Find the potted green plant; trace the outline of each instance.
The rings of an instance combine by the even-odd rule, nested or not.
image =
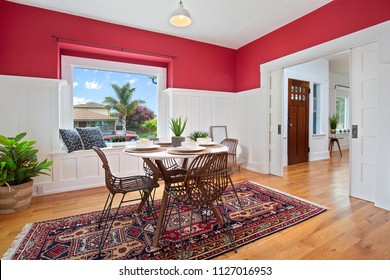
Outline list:
[[[329,121],[330,131],[331,134],[335,134],[336,133],[336,129],[338,124],[338,120],[335,114],[333,114],[333,115],[329,117]]]
[[[111,138],[111,142],[115,143],[124,142],[126,141],[126,137],[124,136],[115,136]]]
[[[46,159],[42,161],[38,161],[37,154],[38,150],[34,148],[35,141],[22,140],[26,135],[26,133],[21,133],[14,137],[7,137],[0,134],[0,214],[9,214],[24,210],[30,206],[32,193],[33,180],[32,178],[41,174],[48,175],[44,170],[49,170],[53,162]]]
[[[182,143],[185,139],[186,138],[181,136],[183,133],[185,129],[187,122],[187,118],[184,118],[180,116],[176,118],[171,117],[169,120],[169,126],[174,135],[173,137],[172,135],[172,143],[173,147],[177,147],[181,145],[181,141]]]
[[[112,137],[110,141],[112,143],[107,144],[107,146],[116,147],[125,147],[126,145],[126,137],[121,135],[117,136]]]
[[[209,135],[209,133],[204,131],[193,131],[189,136],[190,139],[194,141],[197,141],[198,138],[207,138]]]

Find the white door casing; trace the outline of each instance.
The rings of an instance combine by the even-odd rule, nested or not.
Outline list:
[[[375,178],[375,182],[370,184],[372,189],[375,189],[376,194],[374,198],[376,206],[382,208],[390,210],[390,187],[389,156],[390,152],[388,141],[390,137],[390,133],[388,129],[389,111],[388,107],[390,99],[389,94],[390,85],[388,83],[390,71],[390,20],[386,22],[358,31],[336,39],[298,52],[260,65],[261,78],[261,85],[268,97],[270,77],[272,71],[303,63],[349,50],[374,42],[378,42],[378,48],[380,61],[378,80],[380,80],[377,101],[377,109],[378,113],[376,126],[378,127],[376,138],[377,148],[375,144],[370,148],[377,149],[380,151],[377,155],[376,165],[370,165],[376,174],[372,174],[372,178]],[[269,149],[259,156],[267,160],[270,166],[271,161],[268,159],[271,154],[271,145],[265,141],[261,144],[267,145]],[[350,180],[352,186],[351,191],[352,195],[358,197],[358,188],[355,188],[354,178]],[[360,176],[363,177],[363,173],[358,170],[350,170],[350,177]],[[350,168],[356,156],[352,150],[352,143],[350,146]],[[268,124],[270,115],[268,110],[266,116]],[[350,109],[352,106],[352,96],[351,98]],[[350,83],[352,93],[353,85]],[[351,114],[354,114],[351,109],[350,110]],[[266,125],[271,129],[271,125]],[[268,141],[270,137],[265,137]],[[269,136],[271,132],[265,135]]]
[[[374,202],[375,197],[377,170],[377,104],[378,82],[378,43],[375,42],[351,49],[351,116],[352,132],[350,156],[350,170],[351,196]],[[358,135],[353,135],[356,127]]]
[[[270,174],[278,176],[283,176],[283,162],[282,157],[283,153],[282,146],[282,134],[283,128],[282,129],[283,120],[282,122],[283,111],[283,77],[284,69],[279,69],[281,70],[272,71],[270,75],[270,81],[269,100],[270,104],[269,117],[269,142],[270,152],[269,156],[270,166]]]

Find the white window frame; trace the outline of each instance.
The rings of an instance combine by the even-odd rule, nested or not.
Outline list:
[[[161,129],[160,124],[162,123],[161,116],[166,115],[165,108],[164,106],[160,106],[160,101],[159,99],[162,92],[166,89],[167,69],[162,67],[150,66],[135,64],[102,60],[62,55],[61,58],[61,79],[66,80],[71,88],[71,98],[66,98],[61,106],[63,110],[66,119],[64,122],[68,128],[73,127],[73,70],[74,67],[93,69],[106,71],[121,72],[135,74],[149,75],[157,77],[157,102],[158,112],[154,112],[157,116],[158,130],[158,136]]]
[[[322,100],[323,96],[322,89],[323,87],[321,83],[318,83],[314,82],[313,84],[313,88],[312,109],[313,107],[312,114],[312,121],[313,119],[312,127],[313,135],[323,135],[323,129],[322,125],[323,115],[323,104]],[[314,109],[315,105],[314,94],[317,87],[318,90],[316,98],[316,111]],[[317,127],[316,126],[317,131],[315,133],[314,131],[314,124],[316,121]],[[314,118],[314,111],[316,112],[317,121]]]
[[[345,126],[341,129],[345,130],[349,129],[350,125],[350,109],[349,111],[350,105],[350,96],[349,89],[348,87],[340,86],[336,86],[335,103],[335,114],[337,114],[337,109],[336,102],[338,97],[341,98],[345,98],[345,117],[344,122]]]

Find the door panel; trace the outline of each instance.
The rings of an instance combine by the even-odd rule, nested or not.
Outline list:
[[[288,156],[288,164],[290,165],[308,161],[309,149],[308,145],[309,139],[309,104],[310,82],[304,81],[289,79],[288,84]]]
[[[270,120],[269,123],[270,127],[269,131],[270,159],[270,174],[278,176],[283,176],[282,153],[282,137],[281,133],[282,129],[282,108],[283,100],[282,102],[283,82],[283,69],[271,72],[270,89],[270,111],[269,116]]]
[[[351,54],[351,83],[352,87],[351,96],[352,126],[357,128],[357,137],[351,138],[350,164],[351,194],[352,196],[370,201],[374,201],[375,197],[377,161],[377,151],[376,147],[377,135],[377,103],[378,81],[378,48],[377,43],[373,43],[352,49]]]

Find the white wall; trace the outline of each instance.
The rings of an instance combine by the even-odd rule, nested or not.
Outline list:
[[[311,93],[313,93],[314,84],[321,84],[321,102],[320,100],[321,123],[320,128],[322,132],[313,136],[313,101],[312,94],[310,96],[309,129],[309,144],[310,150],[309,157],[309,161],[325,159],[329,158],[328,147],[328,126],[329,94],[329,62],[325,59],[318,59],[306,63],[286,68],[284,69],[284,111],[286,114],[283,120],[284,124],[283,147],[284,145],[283,160],[284,167],[286,166],[288,161],[288,152],[287,148],[288,132],[287,120],[288,104],[288,79],[296,79],[310,82],[310,87]]]
[[[104,171],[101,166],[102,164],[95,152],[92,150],[82,150],[70,153],[62,152],[52,154],[53,163],[52,172],[53,175],[48,182],[34,184],[36,194],[45,194],[76,190],[81,189],[91,188],[104,185]],[[143,174],[143,162],[141,158],[131,156],[122,152],[123,147],[111,148],[107,147],[102,149],[106,155],[112,173],[119,176],[128,176],[140,174]]]
[[[336,95],[350,97],[350,91],[347,87],[344,91],[342,88],[336,90],[336,85],[340,85],[348,87],[350,86],[350,77],[348,76],[333,72],[329,72],[329,115],[336,114]],[[349,149],[350,145],[350,133],[337,133],[338,137],[340,137],[339,142],[342,150]]]
[[[261,88],[242,92],[239,92],[238,97],[238,114],[237,118],[238,122],[238,132],[240,144],[242,146],[243,162],[247,169],[253,171],[267,174],[269,173],[268,140],[269,135],[268,131],[269,127],[268,122],[268,97]]]
[[[0,75],[0,102],[1,106],[0,115],[0,134],[4,135],[8,137],[13,137],[22,132],[27,132],[26,140],[34,140],[38,142],[34,145],[39,151],[37,155],[38,159],[42,160],[46,158],[51,159],[51,155],[52,151],[59,151],[61,146],[59,140],[59,130],[60,125],[63,121],[62,109],[60,105],[63,96],[69,93],[69,87],[65,81],[50,79],[32,78],[8,76]],[[37,182],[48,182],[52,179],[47,176],[40,176],[34,179]]]
[[[168,117],[175,117],[182,116],[188,118],[187,125],[185,130],[182,136],[189,136],[192,131],[200,130],[210,132],[210,126],[227,126],[227,136],[233,138],[239,138],[238,129],[238,122],[237,117],[238,113],[237,98],[238,95],[234,93],[210,91],[193,90],[185,89],[177,89],[171,88],[163,91],[160,96],[164,101],[167,107],[166,120],[162,120],[162,123],[159,124],[161,130],[166,133],[158,136],[163,137],[173,136],[168,127]]]

